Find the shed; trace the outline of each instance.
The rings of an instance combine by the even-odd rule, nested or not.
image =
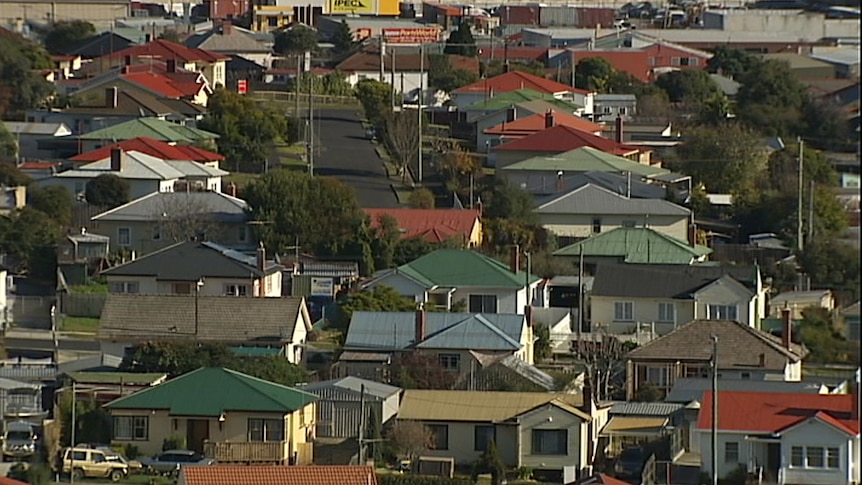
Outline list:
[[[349,376],[337,379],[312,383],[297,388],[318,396],[317,417],[317,437],[352,438],[357,436],[361,423],[363,399],[368,414],[366,418],[379,420],[381,425],[389,421],[399,410],[401,389],[396,387],[369,380]]]

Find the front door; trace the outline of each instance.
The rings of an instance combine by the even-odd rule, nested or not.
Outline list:
[[[205,441],[209,439],[209,420],[203,419],[187,419],[187,445],[189,449],[202,454],[204,446],[203,445]]]
[[[767,443],[767,462],[765,471],[767,476],[765,479],[772,480],[776,482],[778,481],[778,474],[781,464],[781,447],[780,443]]]

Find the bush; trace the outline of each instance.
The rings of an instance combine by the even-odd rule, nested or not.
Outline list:
[[[164,439],[162,449],[163,451],[179,449],[186,449],[186,441],[185,437],[176,435]]]
[[[389,474],[378,475],[380,485],[472,485],[471,481],[464,479],[451,479],[446,477],[428,476]]]
[[[25,482],[31,485],[49,485],[52,479],[50,470],[46,464],[29,464],[19,463],[12,466],[8,473],[8,477],[17,480]]]

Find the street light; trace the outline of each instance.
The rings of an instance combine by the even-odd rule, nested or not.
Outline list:
[[[205,284],[203,276],[196,282],[195,289],[195,302],[194,300],[195,308],[195,329],[194,334],[197,338],[198,334],[199,320],[199,294],[201,289]]]

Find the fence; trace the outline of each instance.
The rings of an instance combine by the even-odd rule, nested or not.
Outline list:
[[[259,101],[276,102],[282,102],[290,104],[294,104],[298,102],[300,111],[307,109],[310,95],[312,99],[313,106],[338,105],[347,105],[359,107],[359,103],[356,97],[352,96],[336,96],[315,94],[299,93],[284,91],[253,91],[250,96]]]
[[[67,316],[74,317],[80,317],[99,318],[107,298],[107,294],[82,294],[64,293],[60,295],[59,312]]]
[[[20,327],[35,329],[43,329],[47,330],[51,328],[51,310],[55,303],[55,298],[51,297],[37,296],[27,296],[15,295],[8,298],[7,323]]]

